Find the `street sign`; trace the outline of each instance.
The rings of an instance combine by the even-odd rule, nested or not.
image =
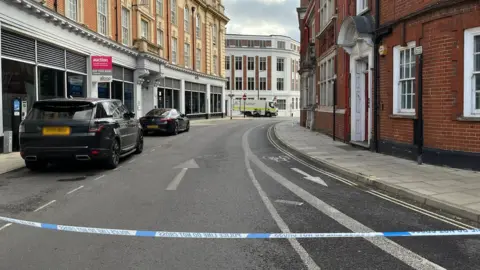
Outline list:
[[[248,99],[247,98],[246,94],[243,94],[242,99],[244,100]]]
[[[422,46],[418,46],[414,48],[414,54],[417,55],[421,55],[423,52],[423,48]]]

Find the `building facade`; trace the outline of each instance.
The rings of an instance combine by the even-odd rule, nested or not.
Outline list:
[[[220,0],[96,0],[88,1],[72,0],[50,0],[44,1],[24,0],[0,1],[0,20],[1,34],[0,39],[2,110],[0,137],[6,131],[17,131],[15,116],[19,114],[17,100],[21,102],[22,118],[36,100],[60,97],[96,97],[121,99],[138,118],[154,107],[174,107],[193,117],[223,116],[225,76],[224,66],[225,46],[225,27],[228,21]],[[112,71],[108,76],[93,76],[92,63],[97,56],[112,57]]]
[[[300,69],[301,74],[310,74],[313,68],[311,61],[312,47],[316,60],[316,75],[314,81],[317,88],[313,104],[314,120],[310,127],[345,141],[374,151],[407,158],[422,162],[474,169],[480,169],[480,148],[479,144],[480,124],[480,34],[480,2],[472,0],[411,1],[401,0],[349,0],[345,1],[323,0],[303,0],[298,11],[302,39],[301,54],[304,69]],[[301,125],[309,127],[310,100],[312,95],[310,84],[302,81],[302,100],[308,100],[302,107]],[[334,67],[329,67],[329,59],[333,60]],[[333,89],[328,88],[328,81],[332,82]],[[333,91],[333,101],[329,95]]]
[[[300,114],[300,77],[297,72],[300,64],[299,42],[285,36],[271,35],[248,35],[226,34],[226,43],[225,68],[227,82],[226,85],[226,96],[231,95],[226,100],[226,106],[229,107],[231,103],[241,99],[244,94],[246,95],[248,100],[275,100],[279,111],[279,116],[294,116],[298,117]]]

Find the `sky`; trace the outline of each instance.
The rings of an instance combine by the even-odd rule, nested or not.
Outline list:
[[[230,19],[227,25],[227,34],[246,34],[269,35],[273,34],[280,35],[286,35],[298,41],[300,40],[300,34],[298,24],[296,9],[299,6],[300,0],[222,0],[225,9],[225,13]]]

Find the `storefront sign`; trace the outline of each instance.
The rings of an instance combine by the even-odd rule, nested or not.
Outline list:
[[[112,67],[113,69],[112,61],[112,57],[110,56],[91,56],[92,76],[92,81],[95,82],[111,82],[113,77],[112,76]]]

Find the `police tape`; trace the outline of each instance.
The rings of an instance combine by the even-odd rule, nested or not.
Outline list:
[[[351,233],[219,233],[197,232],[181,232],[159,231],[127,230],[89,227],[71,226],[46,223],[42,223],[16,219],[0,216],[0,220],[11,223],[33,227],[58,231],[63,231],[93,234],[143,237],[166,238],[174,238],[221,239],[271,239],[316,238],[361,238],[384,237],[409,237],[432,236],[451,236],[480,235],[480,229],[464,230],[423,231],[387,232],[373,232]]]

